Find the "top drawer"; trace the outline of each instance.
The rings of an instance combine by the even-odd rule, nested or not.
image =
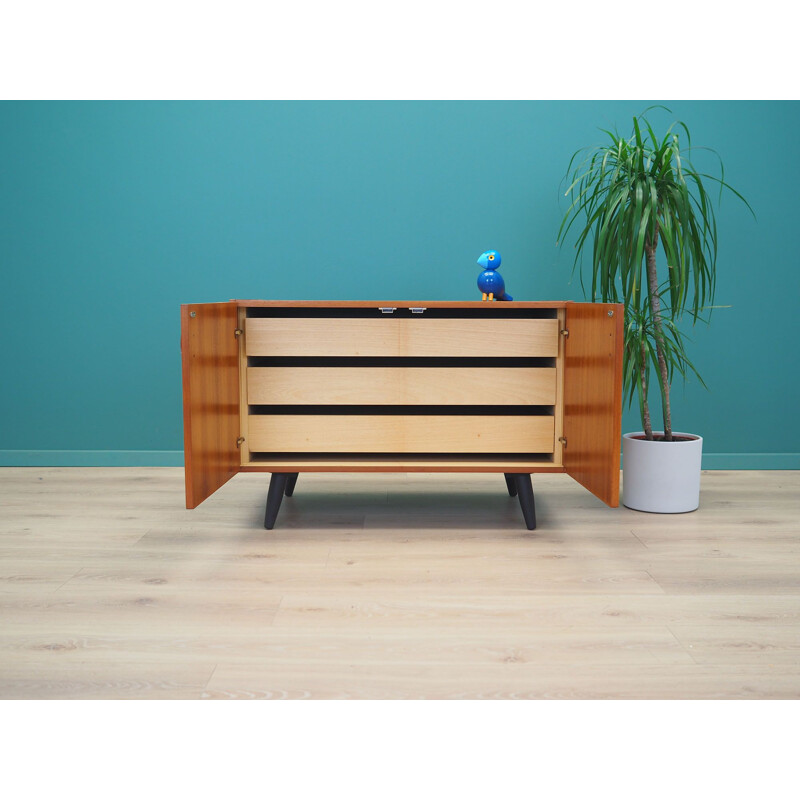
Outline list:
[[[502,319],[348,318],[247,318],[246,323],[246,354],[250,356],[299,357],[556,357],[558,353],[558,336],[559,324],[557,319]]]

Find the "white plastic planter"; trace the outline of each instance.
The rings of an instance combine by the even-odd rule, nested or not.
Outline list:
[[[645,435],[642,431],[623,434],[623,505],[634,510],[659,513],[680,513],[697,510],[699,503],[702,445],[702,438],[692,434],[673,432],[675,436],[692,437],[687,441],[662,442],[637,438]],[[653,433],[657,435],[663,435],[662,431]]]

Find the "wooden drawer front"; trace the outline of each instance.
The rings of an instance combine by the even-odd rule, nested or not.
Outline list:
[[[249,417],[249,447],[252,452],[325,452],[402,453],[414,452],[485,453],[552,453],[554,448],[554,418],[550,416],[487,416],[395,415],[253,415]]]
[[[362,405],[554,405],[556,389],[556,368],[455,368],[365,367],[252,367],[247,369],[247,402],[251,404],[278,405],[287,404]]]
[[[248,318],[246,322],[246,351],[248,356],[303,357],[556,357],[558,353],[558,319],[423,319],[382,318],[374,319],[346,318]]]

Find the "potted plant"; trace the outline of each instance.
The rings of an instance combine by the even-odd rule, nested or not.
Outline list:
[[[623,435],[623,504],[637,510],[671,513],[695,510],[699,504],[702,438],[698,435],[673,430],[669,388],[676,373],[685,378],[690,371],[700,378],[688,357],[679,324],[686,315],[695,323],[713,307],[716,278],[717,232],[715,211],[707,183],[732,191],[753,212],[746,200],[725,182],[723,162],[719,158],[719,177],[697,170],[688,157],[693,147],[687,125],[677,121],[659,138],[643,114],[633,119],[633,133],[628,139],[605,129],[605,143],[575,152],[567,169],[567,195],[572,200],[559,229],[559,243],[578,221],[575,267],[586,251],[591,257],[591,299],[624,303],[625,309],[624,389],[630,405],[637,394],[643,430]],[[660,392],[664,430],[653,431],[648,394],[654,373]]]

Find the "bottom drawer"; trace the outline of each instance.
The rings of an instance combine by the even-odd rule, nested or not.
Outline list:
[[[249,416],[249,448],[251,452],[284,452],[438,453],[552,453],[554,449],[554,420],[553,416],[385,415],[267,415]]]

